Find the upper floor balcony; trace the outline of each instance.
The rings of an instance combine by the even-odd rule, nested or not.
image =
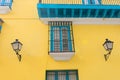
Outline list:
[[[39,18],[44,22],[45,22],[47,25],[49,21],[72,21],[74,25],[75,24],[88,24],[86,23],[91,24],[120,24],[120,0],[39,0],[39,3],[37,5]]]
[[[11,8],[12,8],[12,4],[13,0],[0,0],[0,14],[5,14],[9,12],[10,12]]]

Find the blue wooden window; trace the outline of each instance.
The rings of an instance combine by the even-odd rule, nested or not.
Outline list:
[[[98,17],[103,17],[104,11],[104,9],[100,9],[98,15]]]
[[[4,23],[4,22],[0,17],[0,33],[2,28],[2,23]]]
[[[51,71],[46,71],[46,80],[78,80],[78,71],[76,70],[61,70],[57,71],[57,70],[52,71],[50,70]]]
[[[111,16],[112,10],[110,9],[111,10],[107,10],[107,12],[105,16],[107,18],[109,18]]]
[[[72,15],[72,9],[66,9],[66,17],[71,17]]]
[[[101,0],[83,0],[83,4],[88,5],[89,3],[89,5],[93,4],[97,4],[95,5],[101,4]]]
[[[93,9],[91,11],[90,17],[94,17],[96,12],[96,11],[97,10]]]
[[[0,24],[0,32],[2,28],[2,27]]]
[[[88,9],[84,9],[82,13],[82,17],[87,17],[88,13]]]
[[[12,0],[0,0],[0,5],[5,6],[3,5],[7,6],[11,6],[12,4]]]
[[[48,17],[48,9],[46,8],[41,8],[40,10],[41,14],[40,12],[41,16],[42,17]]]
[[[74,9],[74,17],[79,17],[80,13],[80,10],[78,9]]]
[[[73,44],[72,46],[71,33],[70,26],[66,25],[68,26],[60,26],[56,25],[58,26],[51,26],[50,29],[50,52],[68,52],[72,51],[72,48]]]
[[[53,8],[51,8],[50,11],[50,15],[48,16],[52,17],[56,17],[55,9]]]
[[[114,14],[113,18],[114,17],[116,17],[120,18],[120,10],[117,10]]]
[[[58,9],[58,17],[64,17],[64,9],[60,8],[62,9]]]

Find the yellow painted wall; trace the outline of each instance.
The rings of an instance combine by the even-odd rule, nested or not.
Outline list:
[[[36,3],[39,1],[37,0],[14,0],[12,10],[9,14],[4,15],[0,15],[0,16],[4,21],[3,27],[0,36],[0,80],[45,80],[45,74],[46,70],[59,70],[78,69],[79,75],[79,80],[120,80],[120,39],[119,35],[120,33],[120,25],[74,25],[73,28],[74,33],[75,49],[75,56],[69,61],[54,61],[48,54],[48,26],[42,23],[38,18]],[[106,38],[108,38],[113,41],[114,41],[114,47],[111,55],[108,61],[106,63],[103,56],[105,52],[106,53],[107,53],[104,49],[102,45],[104,42]],[[22,53],[22,60],[23,61],[19,62],[16,55],[12,48],[10,43],[14,41],[16,38],[20,40],[23,44],[23,47],[20,53],[21,55]]]

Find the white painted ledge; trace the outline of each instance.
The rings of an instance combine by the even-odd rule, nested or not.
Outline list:
[[[0,14],[6,14],[10,12],[10,10],[9,6],[0,6]]]
[[[40,18],[40,20],[46,24],[48,24],[48,21],[72,21],[73,24],[120,24],[120,18]]]
[[[75,52],[50,52],[49,54],[54,60],[59,61],[68,61],[69,60],[74,56]]]

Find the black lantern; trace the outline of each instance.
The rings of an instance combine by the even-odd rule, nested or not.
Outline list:
[[[21,42],[20,43],[18,39],[16,39],[15,42],[11,43],[13,49],[16,53],[16,54],[20,62],[21,60],[21,55],[19,54],[19,50],[20,52],[23,44]]]
[[[103,45],[104,47],[107,51],[111,51],[113,48],[113,42],[107,39],[106,40]]]
[[[109,57],[109,55],[110,55],[113,48],[113,41],[111,41],[107,39],[106,40],[103,45],[104,47],[108,52],[109,53],[105,54],[104,55],[106,62]]]

